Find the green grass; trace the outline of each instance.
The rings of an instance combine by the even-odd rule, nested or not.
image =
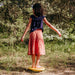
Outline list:
[[[60,41],[47,41],[46,45],[45,43],[46,51],[46,57],[45,55],[46,58],[45,63],[48,63],[48,67],[50,67],[50,66],[54,68],[58,68],[58,69],[63,67],[64,68],[70,66],[75,66],[75,49],[74,51],[75,47],[75,42],[73,42],[66,40],[68,41],[62,41],[64,42]],[[75,68],[73,67],[71,68],[74,68],[75,71]]]
[[[73,42],[68,41],[64,42],[60,41],[54,41],[56,40],[52,41],[45,41],[46,56],[45,54],[45,56],[41,56],[41,63],[39,63],[47,68],[51,68],[49,67],[55,68],[59,68],[57,69],[61,68],[62,70],[63,66],[64,68],[69,66],[67,65],[74,66],[75,64],[75,50],[74,52],[75,47],[75,43]],[[26,44],[24,43],[20,43],[20,44],[13,46],[5,46],[5,45],[0,47],[0,69],[4,69],[8,71],[11,71],[13,67],[21,67],[25,68],[31,65],[32,61],[31,63],[31,56],[28,56],[27,54],[28,50],[28,46],[23,44]],[[75,68],[74,69],[75,71]]]

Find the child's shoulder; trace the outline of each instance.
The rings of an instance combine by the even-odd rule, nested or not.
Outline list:
[[[44,19],[45,17],[43,14],[42,18]]]
[[[31,15],[30,18],[34,18],[34,15]]]

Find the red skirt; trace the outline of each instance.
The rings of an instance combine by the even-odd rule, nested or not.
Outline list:
[[[45,55],[45,49],[43,37],[42,30],[38,29],[30,33],[30,36],[28,48],[28,55]]]

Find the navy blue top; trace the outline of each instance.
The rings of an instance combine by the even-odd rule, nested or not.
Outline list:
[[[32,18],[31,28],[30,33],[36,30],[37,29],[41,29],[43,32],[43,22],[44,16],[36,17],[33,15],[31,15],[30,18]]]

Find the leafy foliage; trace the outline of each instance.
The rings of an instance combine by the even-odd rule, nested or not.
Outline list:
[[[75,21],[74,23],[75,19],[75,14],[74,14],[75,12],[73,11],[75,8],[75,1],[73,0],[0,0],[0,4],[3,3],[3,6],[0,7],[0,34],[1,32],[0,37],[1,38],[0,41],[2,42],[6,42],[6,44],[9,39],[10,37],[10,40],[15,41],[11,43],[15,44],[16,42],[20,42],[21,35],[22,35],[26,26],[28,22],[28,20],[30,16],[32,13],[32,5],[37,2],[41,3],[43,6],[45,13],[44,13],[46,16],[48,20],[49,21],[50,21],[52,25],[53,25],[62,33],[62,37],[60,38],[57,36],[55,32],[54,32],[46,26],[45,25],[44,23],[44,37],[45,41],[47,39],[51,40],[54,39],[52,40],[56,39],[61,40],[68,39],[66,40],[70,39],[75,40],[74,38],[75,36],[74,37],[75,29]],[[27,40],[28,38],[28,34],[26,38]],[[8,42],[10,44],[11,42],[12,41]],[[6,39],[7,41],[5,41]]]

